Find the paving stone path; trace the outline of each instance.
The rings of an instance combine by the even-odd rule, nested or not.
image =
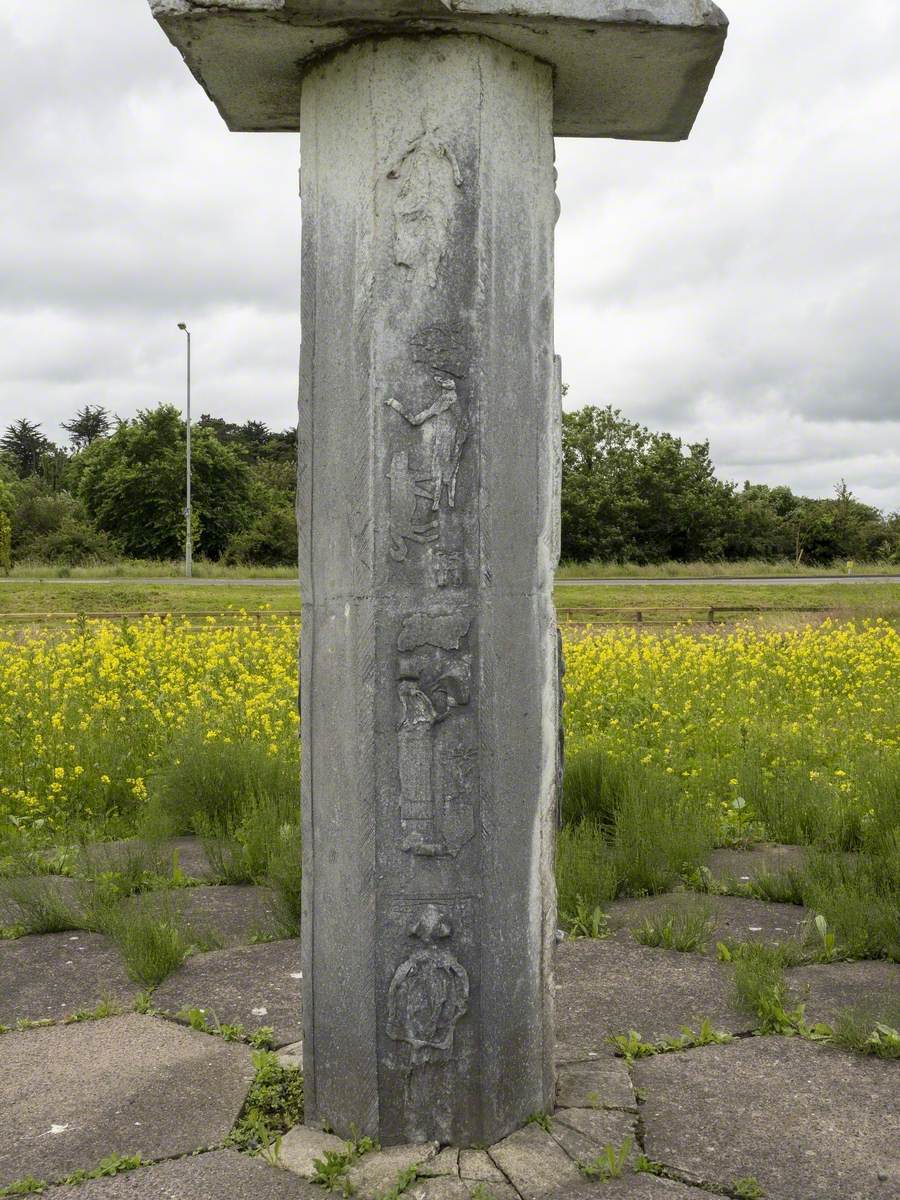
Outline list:
[[[557,1110],[491,1147],[461,1151],[430,1145],[371,1152],[352,1165],[348,1179],[361,1200],[376,1200],[394,1187],[401,1169],[417,1168],[404,1194],[412,1200],[691,1200],[754,1194],[752,1182],[768,1200],[900,1200],[900,1065],[796,1038],[752,1036],[756,1021],[735,1003],[729,966],[706,954],[645,947],[630,932],[643,921],[701,905],[710,914],[712,950],[721,936],[774,942],[801,935],[809,915],[797,908],[742,899],[676,894],[610,906],[610,938],[561,942],[557,952]],[[147,895],[135,901],[151,910],[174,903],[185,919],[200,923],[227,948],[194,955],[152,992],[147,1013],[131,1011],[139,992],[110,938],[75,930],[0,941],[0,1024],[15,1027],[0,1037],[0,1189],[30,1175],[57,1185],[73,1170],[94,1170],[109,1154],[140,1155],[149,1166],[78,1185],[78,1200],[325,1200],[328,1193],[311,1181],[314,1161],[344,1145],[333,1136],[301,1125],[283,1135],[279,1165],[222,1148],[244,1105],[254,1070],[251,1047],[189,1028],[179,1012],[203,1008],[210,1023],[271,1026],[285,1066],[302,1062],[299,942],[293,937],[247,944],[278,933],[273,896],[264,889],[215,886],[199,845],[183,838],[175,849],[205,886]],[[787,974],[794,999],[806,1004],[809,1020],[832,1022],[847,1009],[895,1024],[900,1003],[900,966],[882,961],[801,966]],[[735,1040],[628,1062],[615,1054],[608,1038],[634,1029],[648,1042],[671,1036],[706,1019]],[[717,852],[716,872],[735,879],[755,867],[745,856]],[[583,1170],[618,1150],[623,1175],[603,1182]],[[93,854],[91,871],[129,855],[134,847],[122,843]],[[65,1018],[103,1003],[118,1015],[66,1024]],[[48,878],[45,886],[69,897],[73,886]],[[45,1195],[66,1200],[72,1186],[51,1186]],[[16,1022],[49,1022],[47,1027],[16,1029]],[[768,847],[766,862],[792,857]],[[651,1162],[661,1174],[634,1173]]]

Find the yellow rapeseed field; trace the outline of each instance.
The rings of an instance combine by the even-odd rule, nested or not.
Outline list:
[[[146,618],[129,626],[92,621],[64,636],[38,636],[18,641],[13,631],[0,632],[0,818],[8,813],[29,823],[42,818],[54,828],[74,817],[89,818],[136,809],[147,797],[147,779],[172,735],[193,724],[206,739],[259,740],[273,754],[297,752],[297,624],[286,620],[256,621],[240,618],[234,626],[218,625],[211,619],[199,630],[186,619],[155,620]]]
[[[566,722],[570,755],[589,745],[633,764],[649,779],[658,776],[721,812],[724,822],[758,819],[770,827],[799,805],[808,820],[818,804],[853,811],[859,822],[897,788],[900,705],[900,634],[879,621],[772,632],[758,627],[705,635],[678,631],[656,635],[629,630],[603,631],[567,641]],[[272,754],[297,754],[297,625],[287,620],[258,623],[248,617],[231,626],[192,627],[187,620],[144,620],[127,626],[90,622],[59,635],[27,638],[0,630],[0,816],[57,829],[67,820],[140,810],[153,769],[175,732],[195,725],[205,739],[257,740]]]

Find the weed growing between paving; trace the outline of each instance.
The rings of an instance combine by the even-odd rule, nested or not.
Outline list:
[[[254,1154],[272,1150],[277,1153],[276,1140],[289,1129],[302,1122],[304,1109],[303,1075],[298,1068],[282,1066],[276,1054],[268,1051],[258,1051],[253,1054],[255,1076],[237,1124],[228,1139],[228,1145]]]
[[[628,1135],[618,1147],[607,1144],[599,1155],[589,1162],[578,1164],[580,1171],[590,1180],[604,1182],[621,1177],[628,1163],[634,1144],[634,1139]]]
[[[715,925],[711,910],[704,907],[695,909],[683,908],[669,910],[654,917],[647,917],[643,923],[632,931],[636,940],[643,945],[671,949],[682,952],[705,952],[709,944]]]

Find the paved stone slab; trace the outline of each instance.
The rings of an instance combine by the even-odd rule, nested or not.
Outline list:
[[[634,1139],[635,1127],[635,1115],[622,1111],[612,1110],[568,1109],[555,1115],[552,1124],[552,1135],[570,1157],[579,1163],[590,1163],[608,1146],[619,1148],[628,1137],[632,1139],[631,1159],[635,1151]]]
[[[273,1168],[261,1160],[225,1150],[167,1162],[110,1178],[94,1180],[79,1186],[76,1192],[70,1187],[52,1189],[45,1194],[53,1200],[108,1200],[321,1200],[327,1193],[288,1172]]]
[[[287,940],[212,952],[191,957],[154,991],[153,1002],[156,1007],[171,1013],[194,1007],[202,1008],[223,1023],[241,1023],[248,1031],[261,1026],[272,1026],[275,1031],[275,1045],[283,1046],[298,1042],[302,1036],[301,1011],[300,940]]]
[[[518,1192],[506,1181],[494,1181],[488,1182],[480,1181],[464,1181],[467,1188],[469,1197],[473,1200],[521,1200]]]
[[[717,849],[711,855],[707,864],[713,878],[723,882],[749,883],[762,874],[780,874],[792,870],[802,870],[806,864],[807,850],[801,846],[772,843],[762,843],[747,850]]]
[[[608,908],[609,926],[617,940],[635,940],[632,932],[647,920],[658,921],[673,912],[680,914],[710,914],[710,931],[705,953],[716,955],[716,942],[730,939],[741,941],[758,941],[780,944],[790,940],[802,940],[811,917],[809,911],[799,906],[766,902],[753,899],[721,896],[700,896],[682,893],[670,893],[660,895],[616,902]]]
[[[644,1174],[625,1175],[621,1178],[598,1184],[584,1183],[581,1188],[557,1193],[546,1200],[641,1200],[710,1200],[710,1193],[690,1186]],[[770,1200],[788,1200],[787,1197],[772,1198]]]
[[[459,1176],[459,1149],[451,1147],[445,1147],[432,1159],[421,1166],[420,1173],[424,1176],[430,1177],[447,1176]]]
[[[900,1124],[897,1113],[897,1063],[850,1054],[797,1039],[770,1037],[750,1039],[642,1060],[635,1064],[635,1082],[647,1095],[642,1110],[647,1156],[683,1173],[693,1181],[715,1185],[721,1192],[736,1179],[753,1175],[772,1200],[886,1200],[900,1195]]]
[[[283,1066],[302,1070],[303,1066],[303,1041],[299,1041],[285,1045],[279,1045],[278,1059]],[[276,1043],[278,1040],[278,1034],[276,1029]],[[291,972],[292,977],[297,973]]]
[[[347,1177],[354,1194],[362,1200],[372,1200],[395,1185],[400,1172],[410,1167],[433,1159],[439,1150],[436,1142],[417,1145],[403,1145],[391,1147],[365,1155],[348,1173]]]
[[[132,1007],[138,990],[129,979],[118,951],[109,938],[96,934],[73,932],[30,936],[10,941],[0,941],[0,1024],[13,1025],[19,1020],[59,1020],[80,1010],[94,1010],[104,999],[126,1008]]]
[[[552,1135],[537,1124],[530,1124],[490,1148],[489,1155],[524,1200],[542,1200],[549,1195],[562,1189],[578,1187],[584,1180],[577,1166]]]
[[[3,1137],[0,1141],[0,1186],[29,1175],[54,1180],[77,1168],[93,1168],[109,1153],[136,1154],[155,1159],[181,1154],[221,1142],[237,1118],[254,1073],[250,1049],[152,1017],[132,1014],[105,1020],[4,1035],[0,1040],[0,1111],[3,1115]]]
[[[556,1103],[558,1108],[583,1108],[594,1107],[617,1108],[634,1108],[636,1103],[629,1074],[623,1062],[604,1058],[590,1062],[569,1064],[561,1067],[558,1073]]]
[[[215,874],[204,849],[201,839],[194,837],[182,837],[154,843],[135,838],[87,845],[79,855],[82,872],[91,874],[118,869],[130,859],[139,858],[146,860],[148,869],[169,877],[172,873],[177,856],[177,864],[181,872],[193,879],[212,879]]]
[[[306,1126],[300,1125],[289,1130],[282,1138],[279,1154],[279,1163],[282,1168],[310,1180],[316,1171],[315,1160],[322,1160],[326,1152],[341,1153],[346,1151],[347,1143],[334,1135]]]
[[[157,892],[149,892],[128,898],[122,905],[137,906],[155,912],[166,913],[172,910],[193,930],[200,934],[215,934],[226,947],[249,944],[256,934],[276,935],[283,932],[278,916],[275,894],[270,888],[230,885],[220,886],[170,889]]]
[[[613,1055],[608,1037],[636,1030],[648,1041],[679,1033],[683,1024],[696,1028],[707,1016],[715,1028],[732,1033],[752,1031],[755,1021],[736,1006],[732,998],[733,982],[724,966],[706,957],[604,940],[583,939],[561,943],[556,954],[556,992],[557,1058],[559,1062],[585,1060],[591,1053]]]
[[[419,1179],[403,1194],[411,1200],[470,1200],[472,1189],[459,1178],[448,1176]]]
[[[787,975],[794,996],[806,1005],[806,1013],[808,1021],[834,1023],[842,1012],[850,1010],[873,1023],[880,1021],[895,1027],[900,1023],[900,965],[887,962],[864,961],[810,965],[792,970]]]
[[[463,1149],[460,1153],[459,1167],[461,1177],[466,1180],[488,1182],[502,1182],[506,1179],[503,1174],[492,1161],[487,1151]]]

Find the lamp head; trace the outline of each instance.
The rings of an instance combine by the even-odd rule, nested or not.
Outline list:
[[[177,327],[181,330],[187,332],[187,326],[184,322],[179,322]]]

